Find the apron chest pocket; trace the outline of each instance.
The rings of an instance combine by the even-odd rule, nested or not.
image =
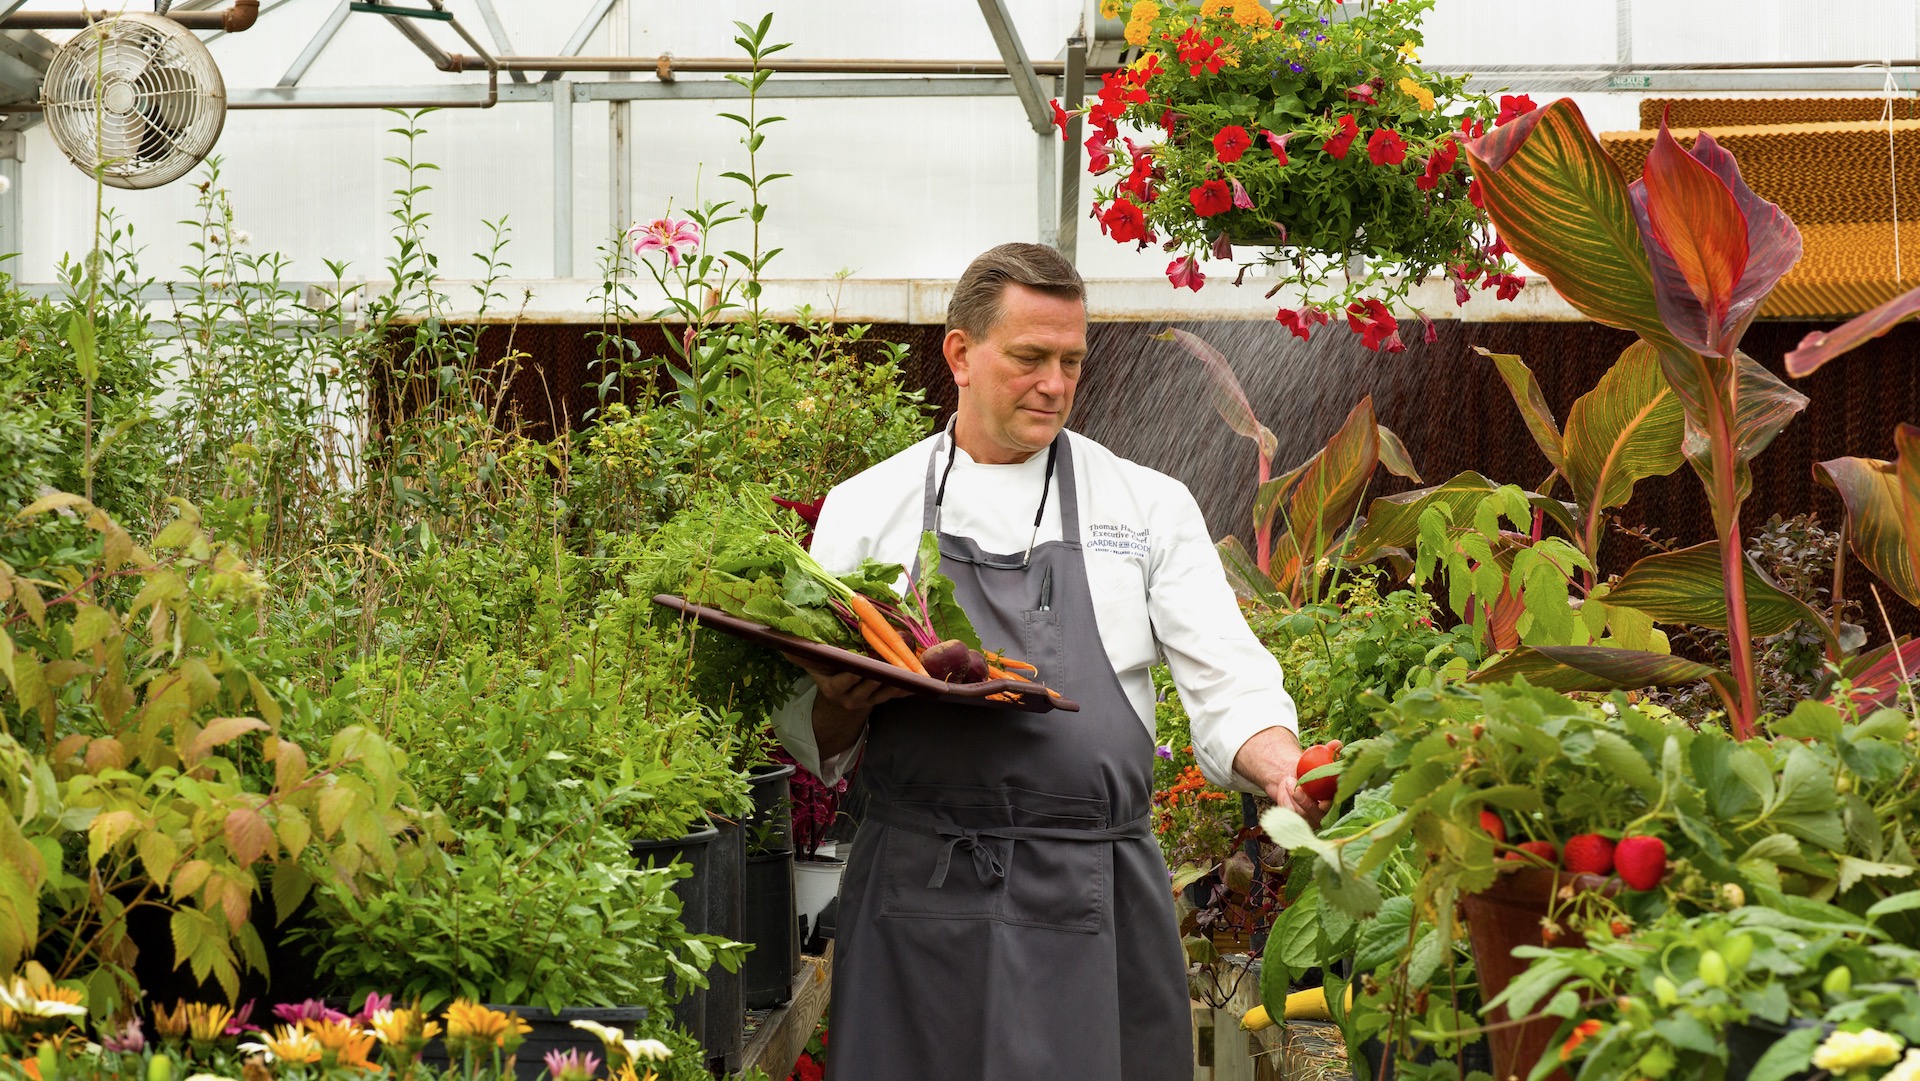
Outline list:
[[[978,919],[1073,933],[1099,934],[1108,924],[1113,842],[1106,839],[1003,838],[974,834],[999,828],[1100,829],[1106,825],[1104,801],[1003,789],[985,789],[956,786],[910,786],[917,789],[940,788],[955,795],[955,802],[917,799],[896,804],[917,817],[939,819],[947,835],[889,824],[884,833],[877,869],[881,888],[880,915],[895,918]],[[1004,802],[984,806],[977,800],[989,792]]]

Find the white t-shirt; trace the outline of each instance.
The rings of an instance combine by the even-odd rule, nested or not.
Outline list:
[[[1232,773],[1233,758],[1249,737],[1276,724],[1298,733],[1295,705],[1285,689],[1279,664],[1247,627],[1193,496],[1180,481],[1119,457],[1092,440],[1069,431],[1084,556],[1100,637],[1122,688],[1152,738],[1156,729],[1150,669],[1164,655],[1191,721],[1196,759],[1210,782],[1258,792],[1258,787]],[[868,558],[911,566],[921,539],[928,458],[946,436],[935,435],[833,488],[824,505],[811,542],[811,552],[829,573],[849,573]],[[947,484],[940,527],[944,533],[971,538],[987,552],[1014,553],[1027,550],[1044,481],[1046,453],[1012,465],[979,464],[960,450]],[[794,759],[831,784],[854,762],[860,744],[821,763],[810,722],[817,688],[806,678],[772,720],[777,736]],[[1049,493],[1037,539],[1041,542],[1062,538],[1057,481]]]

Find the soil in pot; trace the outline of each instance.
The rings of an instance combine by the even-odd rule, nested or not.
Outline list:
[[[575,1020],[589,1020],[623,1030],[630,1038],[649,1012],[645,1006],[564,1009],[556,1013],[537,1007],[489,1005],[489,1009],[517,1014],[532,1027],[515,1056],[514,1075],[517,1081],[538,1081],[547,1073],[543,1057],[549,1052],[576,1049],[603,1059],[605,1052],[602,1043],[595,1034],[572,1027]],[[423,1051],[422,1062],[437,1076],[449,1066],[444,1042],[436,1037]]]
[[[744,1001],[747,1009],[764,1009],[783,1004],[790,998],[792,981],[798,966],[799,943],[795,905],[793,859],[790,850],[747,856],[742,891],[742,940],[753,945],[741,972],[744,985]]]
[[[682,903],[681,921],[691,933],[710,933],[709,874],[710,848],[720,832],[711,825],[676,838],[661,840],[644,840],[632,842],[630,851],[642,867],[664,866],[677,861],[692,866],[694,874],[676,881],[671,888]],[[676,1002],[671,1010],[674,1021],[698,1039],[703,1035],[706,1006],[706,988],[693,988]],[[668,993],[674,993],[669,975]]]
[[[1609,890],[1607,880],[1591,875],[1568,876],[1543,868],[1526,867],[1502,874],[1489,889],[1461,897],[1460,908],[1468,930],[1482,997],[1490,1001],[1529,966],[1529,960],[1511,955],[1518,946],[1577,947],[1585,944],[1581,936],[1563,929],[1543,941],[1542,922],[1550,913],[1558,888],[1571,882],[1575,889]],[[1509,1018],[1503,1006],[1487,1013],[1485,1023],[1494,1026],[1488,1034],[1496,1077],[1527,1076],[1548,1049],[1561,1024],[1559,1017],[1543,1017],[1517,1025],[1505,1025]],[[1555,1070],[1545,1081],[1570,1081],[1566,1070]]]

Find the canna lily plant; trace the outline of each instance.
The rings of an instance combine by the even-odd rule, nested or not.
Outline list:
[[[1749,463],[1805,405],[1807,400],[1739,351],[1740,339],[1774,286],[1800,256],[1801,237],[1788,216],[1746,186],[1733,157],[1705,133],[1684,149],[1662,123],[1642,179],[1630,184],[1597,141],[1574,102],[1562,98],[1466,145],[1499,235],[1524,262],[1543,273],[1566,300],[1596,322],[1633,331],[1652,352],[1685,417],[1682,452],[1709,493],[1716,535],[1711,551],[1689,550],[1659,569],[1660,590],[1687,609],[1720,611],[1730,640],[1731,672],[1721,686],[1736,737],[1752,735],[1758,710],[1748,595],[1756,575],[1744,557],[1738,513],[1752,485]],[[1645,675],[1643,660],[1612,658]],[[1606,668],[1608,657],[1587,657],[1586,664]]]
[[[1337,553],[1344,549],[1359,507],[1377,467],[1384,464],[1390,472],[1417,482],[1421,480],[1402,441],[1390,429],[1378,424],[1370,395],[1355,406],[1334,436],[1308,460],[1275,478],[1272,463],[1279,444],[1273,432],[1260,422],[1224,355],[1196,335],[1171,328],[1156,339],[1177,343],[1203,365],[1215,409],[1232,430],[1256,444],[1258,470],[1252,517],[1254,549],[1250,554],[1238,537],[1230,536],[1218,544],[1222,560],[1237,591],[1295,607],[1321,596],[1320,583]]]

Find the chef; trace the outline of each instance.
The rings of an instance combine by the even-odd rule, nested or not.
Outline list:
[[[840,889],[828,1073],[841,1081],[1172,1081],[1192,1077],[1189,992],[1166,866],[1150,826],[1155,709],[1149,669],[1164,656],[1191,720],[1195,755],[1210,780],[1262,793],[1316,820],[1326,810],[1294,786],[1298,723],[1277,662],[1249,631],[1188,488],[1065,429],[1087,351],[1085,288],[1075,268],[1050,247],[1016,243],[993,247],[968,266],[952,296],[942,348],[960,395],[953,421],[941,432],[833,488],[818,520],[811,551],[830,572],[847,573],[869,558],[912,566],[923,530],[939,535],[941,566],[985,645],[1037,665],[1040,679],[1081,707],[1042,713],[937,702],[847,674],[813,671],[773,721],[784,746],[828,784],[860,762],[869,800]]]

